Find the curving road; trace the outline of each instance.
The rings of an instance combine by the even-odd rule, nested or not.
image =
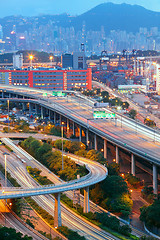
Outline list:
[[[160,133],[150,128],[132,120],[128,118],[123,117],[123,122],[122,117],[117,114],[117,120],[102,119],[92,120],[88,120],[93,118],[93,111],[92,107],[94,102],[90,99],[86,98],[77,93],[77,97],[68,96],[68,98],[64,97],[53,97],[52,92],[48,92],[47,98],[43,96],[44,90],[40,90],[28,88],[18,88],[13,86],[9,86],[1,85],[0,88],[2,90],[8,91],[11,93],[18,94],[22,96],[26,96],[33,99],[31,100],[27,100],[33,102],[58,113],[75,122],[79,125],[87,129],[104,139],[104,138],[109,141],[123,149],[124,149],[132,153],[136,156],[142,157],[144,159],[155,164],[160,165],[159,157],[160,153]],[[105,110],[110,111],[111,110]]]
[[[8,188],[1,192],[0,195],[0,199],[15,198],[21,197],[25,197],[41,195],[57,193],[84,188],[95,184],[104,180],[106,177],[108,173],[106,167],[105,167],[98,163],[90,160],[86,160],[85,164],[90,171],[89,174],[82,178],[59,185],[53,186],[55,185],[47,185],[44,187],[40,187],[27,189],[23,188],[24,189],[14,188]],[[15,149],[15,148],[19,148],[13,144],[10,139],[5,138],[0,139],[6,144]],[[21,152],[22,152],[26,155],[22,149]]]
[[[20,160],[15,157],[17,153],[19,154],[18,155],[26,160],[26,164],[33,167],[36,167],[41,170],[42,169],[44,173],[44,175],[49,175],[52,180],[58,179],[59,178],[52,173],[46,168],[37,161],[29,156],[25,157],[22,152],[17,152],[19,151],[15,149],[14,150],[15,154],[12,155],[7,157],[7,168],[10,173],[14,176],[24,189],[25,188],[32,188],[36,186],[39,187],[38,183],[33,180],[30,176],[25,169],[24,163],[23,165]],[[108,233],[96,226],[90,223],[69,209],[64,205],[61,202],[62,214],[62,223],[72,229],[76,231],[81,235],[85,236],[87,239],[92,240],[102,240],[107,239],[112,240],[117,238]],[[44,195],[40,196],[33,197],[33,198],[39,205],[52,215],[53,215],[54,211],[54,199],[52,195]],[[55,180],[55,184],[58,182]]]

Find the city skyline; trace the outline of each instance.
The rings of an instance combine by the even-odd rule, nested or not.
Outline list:
[[[111,2],[119,4],[123,3],[140,5],[150,10],[156,11],[160,11],[160,7],[158,3],[158,0],[148,0],[147,2],[144,0],[106,0],[108,1],[100,0],[94,0],[91,2],[88,0],[81,0],[76,1],[70,0],[67,1],[63,0],[57,1],[59,2],[52,0],[46,0],[45,2],[41,0],[40,1],[36,0],[34,1],[28,0],[27,2],[16,0],[6,0],[8,1],[1,2],[1,7],[0,18],[11,15],[12,15],[35,16],[41,14],[58,14],[67,13],[73,15],[79,15],[102,3],[107,2]]]

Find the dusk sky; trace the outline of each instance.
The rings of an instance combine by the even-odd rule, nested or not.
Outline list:
[[[136,4],[140,5],[152,10],[159,11],[160,11],[160,5],[159,0],[114,0],[112,1],[96,0],[46,0],[2,0],[0,2],[0,17],[1,17],[18,14],[18,15],[31,16],[42,14],[51,14],[68,13],[72,15],[78,15],[92,8],[101,3],[108,2],[121,3],[126,2],[124,3]]]

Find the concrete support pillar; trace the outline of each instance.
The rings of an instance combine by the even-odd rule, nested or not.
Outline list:
[[[11,98],[11,93],[9,93],[9,98]]]
[[[26,109],[26,104],[24,103],[22,103],[22,108],[24,112]]]
[[[94,145],[96,151],[98,149],[97,142],[97,135],[95,133],[94,138]]]
[[[83,127],[79,126],[79,142],[83,141],[82,140],[82,128]]]
[[[131,154],[131,173],[134,177],[136,174],[135,170],[136,166],[135,162],[135,158],[134,154]]]
[[[73,135],[75,135],[75,123],[73,121]]]
[[[89,132],[87,128],[86,131],[86,145],[89,146]]]
[[[153,166],[153,188],[154,194],[158,194],[158,178],[157,167],[154,163]]]
[[[62,120],[62,116],[60,114],[59,117],[60,120],[59,121],[61,126]]]
[[[69,124],[69,119],[67,117],[67,134],[68,134],[70,129]]]
[[[54,124],[56,124],[56,112],[54,112]]]
[[[60,198],[60,193],[56,193],[55,195],[54,193],[55,198],[55,202],[54,215],[54,227],[57,228],[61,226],[62,225],[61,218],[61,213]]]
[[[119,149],[117,145],[116,148],[116,163],[119,164]]]
[[[2,91],[2,98],[4,98],[4,91]]]
[[[32,114],[32,111],[33,107],[31,103],[29,103],[29,113]]]
[[[84,213],[86,213],[90,212],[90,208],[89,199],[89,187],[86,187],[84,190],[84,211],[83,209]]]
[[[108,140],[104,139],[104,158],[108,159],[107,158],[107,141]]]
[[[41,117],[43,120],[44,117],[44,113],[42,105],[41,107]]]
[[[51,110],[47,110],[49,111],[49,120],[51,120]]]
[[[38,114],[38,106],[39,105],[35,104],[35,113]]]

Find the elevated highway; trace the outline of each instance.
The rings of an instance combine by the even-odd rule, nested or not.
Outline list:
[[[99,145],[98,138],[103,139],[104,143],[103,151],[106,158],[107,158],[107,142],[111,143],[115,146],[116,154],[116,162],[119,163],[119,150],[123,149],[131,154],[131,172],[134,176],[136,173],[135,169],[136,165],[136,157],[139,157],[150,163],[153,168],[153,186],[155,195],[158,191],[158,182],[157,177],[158,173],[157,166],[160,166],[160,162],[159,158],[160,152],[160,136],[159,132],[135,121],[117,114],[115,119],[93,119],[93,111],[94,101],[77,93],[73,96],[61,97],[56,97],[52,96],[52,92],[28,88],[23,88],[11,86],[6,86],[0,85],[1,92],[0,96],[7,99],[17,97],[23,101],[23,98],[30,98],[26,101],[30,102],[30,112],[35,111],[40,113],[42,118],[46,116],[55,123],[59,121],[60,124],[62,120],[65,121],[67,131],[72,131],[75,136],[75,128],[79,135],[79,140],[82,141],[82,130],[85,137],[86,145],[92,145],[97,150]],[[112,112],[108,109],[102,109],[108,112]],[[92,140],[92,135],[95,138]]]
[[[85,162],[81,160],[79,160],[79,164],[85,164],[89,172],[87,175],[79,179],[78,179],[65,183],[62,182],[61,184],[55,185],[35,186],[26,187],[20,188],[10,188],[8,187],[3,189],[0,193],[0,199],[5,199],[16,198],[27,197],[43,195],[54,194],[55,198],[55,212],[54,223],[55,227],[61,226],[61,220],[60,199],[60,193],[67,191],[79,189],[84,188],[84,212],[88,212],[90,211],[89,200],[89,186],[90,186],[101,181],[105,179],[108,173],[106,167],[96,162],[91,161],[86,159]],[[31,156],[22,149],[16,146],[11,140],[6,138],[2,138],[1,140],[12,149],[15,153],[19,153],[30,161],[32,161],[33,157]]]

